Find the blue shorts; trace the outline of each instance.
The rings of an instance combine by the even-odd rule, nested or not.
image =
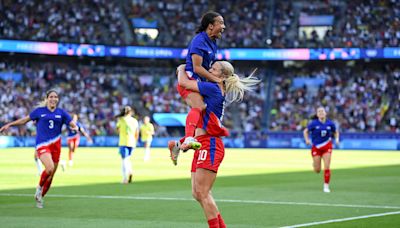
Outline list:
[[[122,146],[119,147],[119,152],[122,158],[125,159],[123,158],[127,157],[131,156],[133,149],[132,147]]]

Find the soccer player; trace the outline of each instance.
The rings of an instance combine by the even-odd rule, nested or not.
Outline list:
[[[44,204],[43,199],[50,187],[55,173],[57,169],[59,161],[61,149],[61,139],[62,125],[64,124],[68,125],[73,129],[78,129],[75,123],[67,112],[57,107],[59,100],[58,93],[54,90],[49,90],[46,94],[46,99],[27,116],[7,124],[0,128],[0,132],[6,131],[9,127],[14,126],[23,125],[32,120],[36,121],[37,134],[36,139],[36,147],[37,155],[46,168],[42,173],[40,180],[35,193],[36,205],[39,208],[43,208]]]
[[[142,140],[144,144],[145,152],[144,161],[148,161],[150,158],[150,148],[154,133],[154,127],[152,123],[150,123],[150,118],[149,116],[145,116],[143,120],[143,124],[140,128],[141,141]]]
[[[186,57],[186,67],[185,69],[189,78],[193,80],[203,81],[207,80],[215,82],[219,82],[220,80],[208,71],[215,60],[217,52],[217,47],[216,40],[221,38],[225,28],[224,19],[218,12],[208,12],[202,16],[201,23],[196,32],[197,34],[192,40],[188,48],[188,53]],[[192,147],[199,147],[200,145],[195,143],[193,137],[197,126],[196,125],[200,119],[201,111],[205,109],[203,99],[199,93],[191,91],[177,84],[177,89],[180,95],[191,108],[187,116],[185,130],[185,136],[180,140],[182,149],[186,150]]]
[[[259,80],[251,75],[245,78],[241,78],[234,73],[234,68],[229,62],[223,61],[216,61],[208,72],[222,79],[218,83],[212,82],[199,82],[188,79],[182,66],[178,67],[178,78],[180,85],[190,90],[200,93],[204,98],[206,108],[202,113],[195,135],[197,140],[202,144],[201,148],[195,151],[191,169],[192,189],[192,195],[201,205],[210,228],[221,228],[226,227],[225,223],[219,211],[211,192],[220,165],[224,157],[224,145],[221,137],[229,135],[228,130],[222,126],[221,122],[224,114],[225,103],[238,102],[242,100],[245,91],[253,91],[255,85],[259,83]],[[176,159],[179,154],[179,142],[169,141],[169,147]]]
[[[122,160],[122,174],[123,178],[122,183],[127,184],[132,182],[132,170],[131,157],[132,151],[136,146],[139,135],[138,122],[133,116],[134,112],[132,108],[128,106],[126,106],[121,110],[120,114],[116,116],[118,119],[116,127],[119,134],[119,152],[121,156]]]
[[[313,165],[315,173],[320,173],[321,169],[321,158],[324,162],[324,180],[323,191],[329,194],[330,190],[329,185],[331,174],[330,168],[332,149],[332,137],[336,138],[336,145],[339,145],[339,132],[336,127],[334,123],[330,120],[326,118],[327,115],[324,107],[318,107],[316,114],[311,122],[303,132],[304,139],[307,145],[311,144],[309,137],[310,132],[311,133],[312,145],[311,154],[313,158]]]
[[[77,114],[73,114],[72,117],[73,120],[76,124],[78,128],[78,130],[74,130],[69,127],[67,128],[68,132],[67,142],[69,150],[69,166],[73,166],[73,157],[75,152],[79,145],[80,139],[80,133],[84,135],[88,140],[89,143],[93,143],[93,141],[89,134],[86,132],[82,125],[78,120],[78,116]]]

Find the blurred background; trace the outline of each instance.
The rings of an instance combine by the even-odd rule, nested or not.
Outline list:
[[[258,67],[257,75],[262,81],[255,92],[247,94],[243,102],[230,105],[225,112],[224,125],[231,130],[231,136],[225,139],[226,147],[289,148],[306,148],[302,136],[302,131],[318,106],[325,106],[329,117],[335,121],[342,135],[340,149],[375,149],[400,150],[400,0],[361,0],[345,1],[337,0],[289,1],[221,0],[217,1],[195,0],[182,1],[126,0],[117,1],[99,0],[64,1],[60,0],[0,0],[0,126],[10,121],[26,116],[43,97],[48,89],[55,88],[60,92],[60,107],[72,113],[79,113],[80,120],[94,140],[93,146],[116,146],[115,116],[123,106],[130,105],[135,109],[137,118],[141,121],[145,115],[150,116],[156,130],[153,146],[165,147],[168,140],[183,135],[185,118],[189,108],[183,102],[176,90],[175,68],[184,61],[187,51],[186,47],[194,35],[202,14],[210,10],[223,14],[226,26],[222,39],[217,41],[219,48],[218,58],[231,61],[239,75],[246,76]],[[26,126],[10,129],[6,136],[0,136],[0,147],[34,146],[35,126],[31,123]],[[81,139],[81,146],[87,144],[85,139]]]

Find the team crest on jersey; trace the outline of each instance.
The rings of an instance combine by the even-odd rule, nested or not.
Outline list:
[[[326,128],[329,130],[331,130],[331,127],[329,126]]]
[[[45,117],[47,115],[45,114],[41,114],[41,117]]]
[[[321,126],[316,126],[316,129],[319,129],[320,127]]]

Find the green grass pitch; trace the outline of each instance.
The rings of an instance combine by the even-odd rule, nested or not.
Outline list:
[[[310,226],[333,227],[400,227],[400,153],[393,151],[346,151],[334,150],[332,160],[331,193],[322,193],[323,175],[312,173],[311,159],[309,150],[269,149],[227,149],[226,154],[213,189],[213,195],[229,228],[294,227]],[[143,148],[137,148],[132,157],[134,176],[133,184],[121,185],[120,160],[117,148],[79,148],[75,156],[75,164],[64,171],[58,169],[51,189],[45,199],[45,209],[36,209],[33,196],[38,180],[36,168],[33,159],[33,148],[9,148],[0,150],[0,227],[7,227],[161,227],[208,227],[199,204],[191,198],[190,167],[193,153],[180,154],[178,166],[173,166],[169,159],[169,152],[165,149],[153,148],[151,161],[143,162]],[[67,149],[63,147],[62,159],[67,159]]]

